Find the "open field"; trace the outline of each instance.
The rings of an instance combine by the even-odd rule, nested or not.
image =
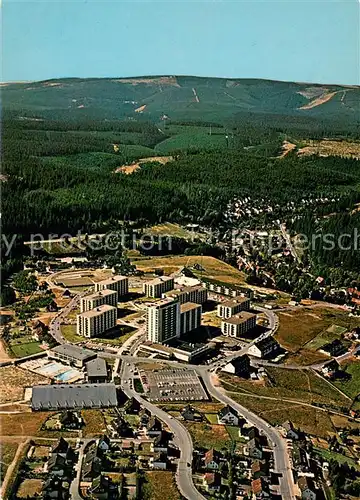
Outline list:
[[[104,416],[101,410],[93,409],[86,409],[81,411],[81,414],[84,420],[85,424],[83,431],[83,437],[95,437],[101,435],[105,430],[105,421]]]
[[[95,337],[91,338],[91,342],[96,343],[108,344],[112,346],[119,346],[123,345],[125,341],[129,339],[137,331],[135,328],[125,325],[118,325],[114,330],[110,332],[105,336],[99,337]]]
[[[242,392],[262,396],[275,398],[290,399],[307,403],[319,403],[336,408],[350,407],[351,401],[340,393],[326,381],[310,371],[304,370],[288,370],[284,368],[271,367],[267,367],[266,370],[269,376],[267,383],[255,382],[224,374],[220,377],[226,390],[233,392]]]
[[[347,312],[342,310],[318,307],[313,309],[303,308],[296,310],[283,312],[279,311],[277,312],[279,319],[279,328],[275,336],[276,340],[286,349],[291,353],[287,360],[288,363],[304,365],[316,363],[328,359],[327,356],[316,351],[324,344],[336,338],[340,338],[339,329],[335,327],[341,327],[348,330],[360,324],[359,319],[349,317]]]
[[[6,474],[6,472],[9,466],[15,457],[18,447],[18,443],[6,442],[4,442],[0,441],[1,453],[1,474],[2,478],[4,478]]]
[[[30,342],[20,342],[16,344],[11,343],[10,348],[12,352],[16,358],[20,358],[24,357],[44,351],[40,346],[40,343],[36,341],[32,341]]]
[[[169,256],[165,257],[159,257],[140,260],[133,260],[132,264],[136,265],[138,269],[147,272],[153,272],[157,268],[163,268],[166,275],[176,272],[184,266],[191,267],[195,264],[201,265],[204,270],[202,271],[193,270],[194,274],[202,277],[219,281],[231,284],[243,284],[245,281],[245,276],[243,273],[229,265],[213,257],[205,256]]]
[[[181,496],[177,488],[174,475],[171,471],[151,471],[146,473],[145,477],[146,481],[142,489],[142,498],[145,500],[181,500]]]
[[[33,373],[14,366],[9,366],[0,368],[0,386],[1,390],[0,399],[0,403],[4,403],[22,400],[24,396],[24,391],[25,387],[34,386],[34,385],[51,383],[48,378]]]
[[[195,238],[200,238],[198,239],[205,238],[203,234],[191,231],[177,224],[166,222],[167,223],[160,224],[149,228],[145,228],[145,234],[159,235],[176,237],[178,238],[182,238],[186,240],[191,240]]]
[[[41,427],[44,422],[53,412],[27,412],[29,413],[11,414],[0,414],[0,422],[1,434],[4,436],[24,436],[29,437],[38,435]],[[16,425],[13,423],[16,422]]]
[[[216,424],[216,425],[203,422],[196,423],[184,422],[185,427],[187,428],[191,436],[193,441],[194,447],[208,448],[214,448],[220,451],[221,449],[229,447],[231,439],[227,431],[225,426]]]
[[[83,337],[76,334],[76,325],[72,325],[72,324],[69,325],[61,324],[60,329],[61,327],[61,332],[64,337],[68,342],[73,343],[80,342],[84,340],[84,338]]]
[[[340,453],[336,453],[336,452],[321,448],[314,447],[314,452],[320,455],[325,460],[329,461],[332,459],[342,464],[347,463],[350,467],[354,467],[355,469],[360,470],[360,468],[359,464],[357,464],[355,460]]]
[[[339,156],[347,158],[351,158],[360,159],[360,143],[356,142],[328,140],[304,140],[301,142],[305,145],[297,150],[297,154],[300,156],[319,155],[322,156]]]
[[[339,380],[335,381],[334,384],[346,394],[352,398],[356,398],[360,393],[360,360],[352,362],[347,362],[340,367],[352,376],[349,380],[343,380],[345,381]]]
[[[298,428],[307,433],[322,437],[326,437],[335,433],[330,417],[326,412],[312,407],[303,406],[275,400],[269,400],[252,397],[241,394],[237,395],[233,394],[230,396],[236,401],[253,411],[273,425],[279,425],[289,420]]]
[[[40,495],[41,491],[42,491],[43,481],[39,479],[24,479],[26,480],[22,481],[18,489],[16,494],[17,498],[32,498]]]

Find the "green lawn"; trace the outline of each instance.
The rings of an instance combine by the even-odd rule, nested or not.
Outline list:
[[[113,346],[120,346],[134,334],[137,330],[129,326],[117,326],[117,329],[105,336],[93,338],[92,337],[91,341],[97,343],[109,344]]]
[[[61,332],[65,339],[69,342],[73,343],[80,342],[84,341],[84,337],[80,336],[76,334],[76,325],[61,325]]]
[[[217,424],[218,422],[217,418],[217,414],[213,413],[206,413],[205,416],[208,421],[212,424]]]
[[[360,470],[360,468],[356,461],[351,458],[350,458],[339,453],[338,453],[320,448],[319,448],[314,447],[314,452],[316,452],[320,455],[326,460],[330,460],[333,459],[340,463],[347,463],[352,467],[357,468],[355,469]]]
[[[13,353],[15,357],[20,358],[41,352],[44,350],[40,348],[40,343],[35,341],[33,342],[23,343],[21,344],[11,345],[11,350]]]
[[[346,364],[347,365],[342,365],[342,369],[352,376],[350,380],[344,381],[338,380],[334,382],[336,386],[349,396],[353,398],[360,394],[360,360],[355,362]]]

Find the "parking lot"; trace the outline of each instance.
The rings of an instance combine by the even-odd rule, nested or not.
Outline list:
[[[208,398],[207,394],[198,376],[194,370],[170,369],[171,370],[151,371],[144,372],[141,377],[143,384],[148,391],[148,396],[151,401],[190,401],[207,400]]]

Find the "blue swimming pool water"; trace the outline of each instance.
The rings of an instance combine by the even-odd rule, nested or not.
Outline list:
[[[54,376],[55,380],[61,381],[64,382],[70,380],[79,374],[78,371],[74,370],[69,370]]]

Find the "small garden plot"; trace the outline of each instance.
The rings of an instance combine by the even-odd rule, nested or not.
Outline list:
[[[181,496],[178,490],[176,485],[175,476],[172,472],[168,471],[153,471],[145,473],[145,482],[142,487],[141,496],[144,500],[181,500]]]
[[[33,498],[38,496],[41,494],[43,485],[43,481],[40,479],[24,479],[26,480],[22,481],[18,489],[16,494],[17,498]]]
[[[354,399],[360,394],[360,361],[350,362],[345,364],[341,366],[341,369],[345,371],[350,377],[348,380],[344,380],[338,379],[334,383],[337,387],[350,397]]]
[[[231,443],[231,439],[224,425],[212,425],[203,422],[197,423],[184,422],[185,427],[187,428],[190,434],[193,441],[194,447],[203,448],[208,448],[206,449],[214,448],[220,451],[221,449],[229,447]]]

